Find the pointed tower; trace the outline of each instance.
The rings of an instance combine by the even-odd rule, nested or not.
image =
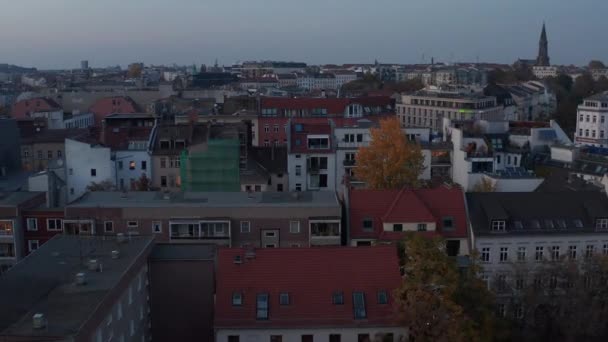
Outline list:
[[[543,25],[542,30],[539,42],[539,50],[537,59],[536,64],[538,66],[550,66],[550,59],[548,53],[548,43],[545,25],[543,22]]]

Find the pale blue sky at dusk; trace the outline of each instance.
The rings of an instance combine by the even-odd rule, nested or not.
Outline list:
[[[591,59],[601,59],[608,63],[607,22],[608,0],[308,0],[304,1],[286,0],[102,0],[0,0],[0,62],[43,68],[77,68],[81,59],[87,59],[93,68],[142,61],[148,64],[210,64],[217,58],[221,64],[231,64],[238,61],[265,59],[299,61],[315,64],[326,63],[371,63],[375,59],[389,63],[416,63],[433,56],[440,61],[482,61],[511,63],[517,58],[535,58],[542,21],[546,21],[551,62],[557,64],[585,64]]]

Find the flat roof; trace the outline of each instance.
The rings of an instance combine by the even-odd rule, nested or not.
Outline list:
[[[16,206],[37,196],[41,194],[41,192],[30,192],[18,191],[16,192],[0,192],[0,207],[12,207]]]
[[[68,208],[86,208],[91,207],[114,208],[119,207],[123,208],[160,207],[304,207],[335,206],[339,205],[335,193],[331,191],[316,191],[314,192],[255,192],[251,193],[243,192],[186,192],[170,193],[166,199],[162,192],[129,192],[125,195],[120,192],[90,192],[68,206]]]
[[[108,237],[57,235],[27,257],[18,263],[0,278],[0,301],[2,305],[0,312],[0,335],[21,336],[76,336],[81,328],[102,303],[109,292],[117,286],[127,271],[131,269],[137,260],[153,243],[153,236],[135,236],[123,243]],[[32,316],[37,313],[43,313],[48,323],[45,329],[34,329],[32,325]],[[103,265],[103,272],[88,271],[87,262],[91,259],[96,259],[98,263]],[[86,276],[86,285],[75,285],[75,275],[80,272],[84,272]],[[119,250],[120,258],[112,259],[111,254],[112,250]]]
[[[135,119],[139,118],[146,119],[155,119],[155,115],[147,113],[114,113],[105,117],[104,119]]]

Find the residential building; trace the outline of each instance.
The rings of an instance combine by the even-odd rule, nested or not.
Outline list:
[[[288,164],[289,186],[289,191],[301,191],[336,190],[336,161],[335,144],[331,123],[320,124],[302,123],[296,121],[288,126],[290,130],[288,150]]]
[[[257,192],[264,191],[281,192],[288,191],[287,157],[287,147],[273,147],[252,147],[248,153],[248,157],[247,169],[241,171],[240,175],[241,191],[245,191],[249,192],[253,191]]]
[[[505,120],[516,121],[537,121],[551,116],[554,112],[557,106],[557,102],[555,94],[544,84],[538,81],[528,81],[523,83],[508,85],[490,85],[483,89],[486,95],[497,96],[497,98],[502,98],[502,102],[505,107]],[[512,107],[514,111],[508,112],[507,107]],[[504,94],[505,91],[508,95]]]
[[[400,286],[401,280],[397,255],[394,247],[384,247],[357,248],[349,247],[251,250],[245,249],[219,249],[218,254],[218,266],[215,308],[215,341],[229,341],[233,342],[254,340],[263,341],[367,341],[376,340],[399,341],[407,338],[407,329],[399,322],[394,310],[393,290]],[[351,271],[354,264],[357,268],[358,276]]]
[[[132,98],[128,96],[111,96],[98,99],[93,103],[89,109],[94,115],[95,126],[101,126],[103,118],[111,114],[127,114],[140,113],[141,111],[138,106]]]
[[[16,102],[11,109],[11,116],[16,119],[37,118],[43,118],[48,120],[48,126],[53,128],[56,126],[53,122],[63,121],[63,110],[61,106],[51,98],[41,97],[36,97],[34,98],[26,99]],[[64,127],[56,127],[60,129]]]
[[[532,72],[534,76],[540,79],[542,79],[550,77],[557,77],[560,71],[558,67],[556,66],[533,66],[532,68]]]
[[[608,114],[608,91],[594,95],[583,100],[583,103],[578,106],[577,113],[577,122],[574,141],[576,145],[586,145],[600,147],[608,147],[608,124],[607,120]]]
[[[148,269],[147,260],[154,244],[152,237],[133,237],[128,240],[58,235],[16,265],[0,278],[1,301],[5,310],[0,319],[0,339],[5,341],[61,340],[66,341],[105,341],[109,340],[124,341],[150,340]]]
[[[347,195],[347,207],[349,224],[348,237],[349,244],[353,246],[367,246],[378,243],[397,242],[404,239],[406,232],[413,232],[432,237],[441,237],[446,239],[446,251],[449,256],[469,255],[468,226],[464,195],[461,188],[441,186],[436,188],[389,190],[351,189]]]
[[[433,91],[422,90],[411,94],[402,94],[400,101],[397,105],[397,115],[403,127],[427,127],[437,131],[441,131],[443,118],[458,120],[504,120],[504,115],[502,106],[498,105],[496,97],[492,96],[486,96],[480,93],[437,92]]]
[[[365,146],[369,146],[371,139],[371,135],[370,128],[377,126],[377,124],[367,119],[362,119],[357,121],[354,125],[345,125],[334,128],[334,135],[336,143],[336,166],[335,170],[336,172],[335,179],[338,184],[344,184],[347,176],[351,184],[360,183],[355,179],[356,157],[359,148]]]
[[[0,179],[18,172],[21,168],[21,156],[20,149],[21,141],[19,131],[16,120],[7,118],[0,118],[0,154],[3,158],[0,158]]]
[[[32,253],[56,235],[63,233],[63,229],[64,207],[49,207],[46,203],[32,208],[22,210],[22,227],[26,227],[23,230],[23,249],[26,255]]]
[[[79,137],[77,138],[66,138],[65,143],[65,163],[67,172],[66,179],[68,193],[67,198],[68,203],[72,202],[87,192],[90,185],[94,184],[107,184],[115,187],[116,172],[114,163],[112,161],[111,149],[98,143],[89,137]]]
[[[572,145],[556,145],[551,146],[548,153],[537,153],[534,157],[534,163],[536,168],[546,174],[544,183],[538,189],[544,191],[557,191],[572,190],[576,191],[596,189],[597,190],[604,189],[604,185],[608,171],[608,158],[601,148],[585,147],[579,147]]]
[[[24,233],[27,228],[23,220],[23,211],[27,209],[39,206],[45,202],[45,197],[44,193],[36,192],[4,192],[0,194],[0,276],[28,253],[24,246]]]
[[[21,167],[23,171],[40,171],[47,170],[53,162],[65,159],[65,140],[77,138],[83,136],[89,136],[89,131],[84,129],[48,129],[44,126],[37,126],[34,121],[20,121],[21,147],[20,145],[21,155]]]
[[[566,192],[544,193],[535,192],[517,193],[467,193],[467,200],[473,245],[478,252],[483,270],[483,278],[489,280],[500,273],[512,278],[518,265],[524,265],[528,272],[533,272],[536,267],[544,262],[564,258],[574,261],[581,260],[594,253],[608,253],[608,200],[605,193],[580,191],[582,192]]]
[[[337,80],[334,74],[321,73],[323,74],[297,74],[297,87],[307,90],[322,90],[326,89],[330,90],[334,90],[338,89]]]
[[[106,116],[102,122],[102,140],[105,146],[111,148],[112,152],[112,162],[114,166],[115,173],[114,182],[120,190],[135,190],[137,181],[145,175],[149,180],[153,179],[152,172],[152,159],[150,153],[150,138],[152,130],[155,124],[155,118],[153,115],[144,113],[137,113],[133,114],[113,114]]]
[[[216,278],[215,280],[216,245],[188,244],[156,244],[149,258],[149,278],[153,289],[150,293],[151,319],[151,333],[155,341],[213,341],[214,332],[213,325],[213,320]],[[197,291],[184,291],[184,284],[188,284]],[[166,280],[170,273],[171,281]]]
[[[66,233],[114,235],[120,233],[127,235],[141,235],[154,234],[157,240],[175,243],[209,243],[228,246],[281,247],[308,247],[312,245],[342,245],[341,207],[334,192],[319,191],[294,193],[280,192],[181,192],[177,193],[143,192],[132,192],[125,194],[118,192],[91,192],[66,207],[65,212],[64,229]]]
[[[277,78],[273,77],[260,77],[262,78],[246,79],[240,80],[239,83],[240,88],[244,90],[260,90],[264,88],[276,88],[279,86],[279,82]]]
[[[297,76],[294,74],[280,74],[276,75],[279,85],[280,88],[293,87],[297,87]]]

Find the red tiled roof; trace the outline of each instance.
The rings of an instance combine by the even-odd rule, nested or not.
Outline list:
[[[387,326],[395,326],[395,320],[392,291],[399,286],[401,280],[397,252],[394,246],[377,246],[364,248],[342,247],[272,249],[257,249],[255,259],[245,259],[245,249],[220,249],[218,255],[217,288],[215,311],[215,328],[301,328]],[[355,321],[353,307],[353,292],[365,292],[367,319]],[[269,293],[269,319],[264,321],[256,320],[256,294]],[[232,306],[231,298],[233,293],[241,293],[243,297],[243,306]],[[377,293],[382,290],[386,291],[389,298],[388,304],[377,304]],[[343,292],[344,305],[332,304],[332,296],[333,292]],[[279,294],[285,292],[289,293],[290,305],[279,305]],[[241,256],[243,264],[235,264],[233,259],[237,256]]]
[[[362,190],[352,189],[350,195],[350,236],[354,239],[382,239],[389,236],[391,240],[400,235],[403,239],[404,233],[383,232],[383,222],[391,223],[408,222],[414,223],[435,222],[438,234],[447,238],[467,238],[467,230],[466,212],[462,190],[458,188],[437,187],[428,189],[382,190]],[[443,217],[452,217],[455,228],[451,230],[443,229]],[[373,231],[363,231],[363,219],[373,219]]]
[[[37,98],[27,99],[16,102],[13,106],[11,110],[11,114],[13,118],[20,119],[31,117],[30,116],[31,113],[42,112],[54,111],[61,110],[61,106],[57,102],[50,98],[39,97]]]
[[[126,96],[118,96],[114,97],[110,97],[102,98],[98,100],[90,107],[90,111],[94,114],[95,118],[96,125],[101,125],[101,121],[107,116],[111,114],[117,113],[128,114],[136,113],[140,112],[137,105],[130,97]]]

